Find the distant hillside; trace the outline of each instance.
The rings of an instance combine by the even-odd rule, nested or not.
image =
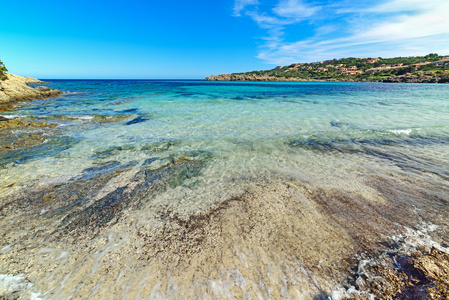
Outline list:
[[[297,63],[286,66],[279,66],[271,70],[252,71],[252,72],[215,75],[207,77],[206,80],[233,81],[353,81],[386,82],[449,83],[449,56],[441,56],[435,53],[424,56],[385,58],[349,58],[335,59],[310,63]]]

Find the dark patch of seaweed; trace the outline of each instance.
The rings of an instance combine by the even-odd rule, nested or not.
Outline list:
[[[144,122],[149,120],[149,118],[143,116],[139,116],[133,119],[134,120],[129,121],[126,123],[124,124],[127,125],[131,125]]]
[[[426,172],[434,174],[449,180],[449,171],[437,161],[422,158],[415,155],[408,155],[400,151],[401,147],[412,146],[423,146],[440,145],[449,146],[449,139],[433,137],[413,137],[397,139],[345,139],[312,137],[307,139],[296,139],[292,140],[287,143],[290,147],[304,149],[322,153],[333,152],[348,154],[359,154],[371,156],[383,160],[390,161],[401,168],[417,172]]]
[[[83,194],[75,200],[76,204],[70,207],[78,206],[77,210],[72,210],[64,217],[59,229],[66,233],[76,231],[87,231],[93,229],[99,229],[108,224],[113,224],[121,217],[123,210],[130,207],[136,209],[146,202],[151,200],[152,196],[165,190],[170,187],[173,188],[183,184],[185,180],[200,175],[201,169],[205,166],[205,161],[183,159],[179,159],[168,165],[154,170],[143,168],[134,175],[133,181],[138,183],[132,187],[126,186],[120,187],[91,204],[86,200],[79,201]],[[83,185],[77,189],[87,188],[84,193],[89,197],[94,196],[99,188],[95,185]],[[105,176],[99,176],[98,178],[90,179],[101,182],[100,186],[103,186],[106,180]],[[87,203],[85,207],[80,207],[83,203]]]
[[[22,148],[2,151],[0,151],[0,168],[10,163],[14,163],[21,164],[34,159],[49,157],[54,156],[65,150],[69,149],[79,142],[78,140],[70,137],[64,136],[61,137],[56,136],[50,137],[43,143],[29,147]]]

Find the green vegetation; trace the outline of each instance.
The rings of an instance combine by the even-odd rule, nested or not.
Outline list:
[[[0,59],[0,80],[6,80],[7,78],[5,72],[7,72],[8,71],[2,61]]]
[[[381,80],[390,77],[414,75],[426,75],[435,74],[439,72],[444,74],[449,73],[443,69],[449,69],[449,63],[438,66],[436,62],[446,58],[435,53],[431,53],[425,56],[386,58],[342,58],[310,63],[300,63],[277,67],[271,70],[254,71],[245,73],[234,73],[239,74],[288,78],[296,78],[308,80],[335,80],[374,81]]]

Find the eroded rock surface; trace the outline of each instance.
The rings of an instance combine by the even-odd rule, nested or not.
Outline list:
[[[381,300],[394,299],[448,299],[449,293],[449,257],[448,253],[434,247],[423,247],[407,250],[405,246],[398,249],[392,249],[368,260],[363,260],[359,262],[358,269],[354,284],[341,294],[341,298],[354,300],[383,299]]]
[[[18,102],[23,101],[29,101],[35,99],[41,99],[58,97],[61,93],[61,91],[43,86],[39,86],[35,88],[28,86],[28,84],[35,83],[42,83],[41,81],[30,77],[24,77],[17,75],[11,74],[7,74],[8,79],[0,82],[0,111],[13,110],[17,106]]]

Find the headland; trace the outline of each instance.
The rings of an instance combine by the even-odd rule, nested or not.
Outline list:
[[[273,69],[238,73],[215,75],[209,76],[204,80],[211,81],[298,81],[363,82],[411,83],[449,83],[449,56],[442,56],[432,53],[425,56],[402,57],[390,58],[346,58],[336,59],[307,63],[294,63],[287,66],[278,66]]]
[[[43,86],[32,87],[28,85],[35,83],[39,84],[44,83],[37,79],[29,77],[24,77],[17,75],[5,73],[5,80],[0,80],[0,111],[5,111],[12,110],[16,108],[20,102],[29,101],[36,99],[54,98],[59,96],[63,93],[61,91]]]

